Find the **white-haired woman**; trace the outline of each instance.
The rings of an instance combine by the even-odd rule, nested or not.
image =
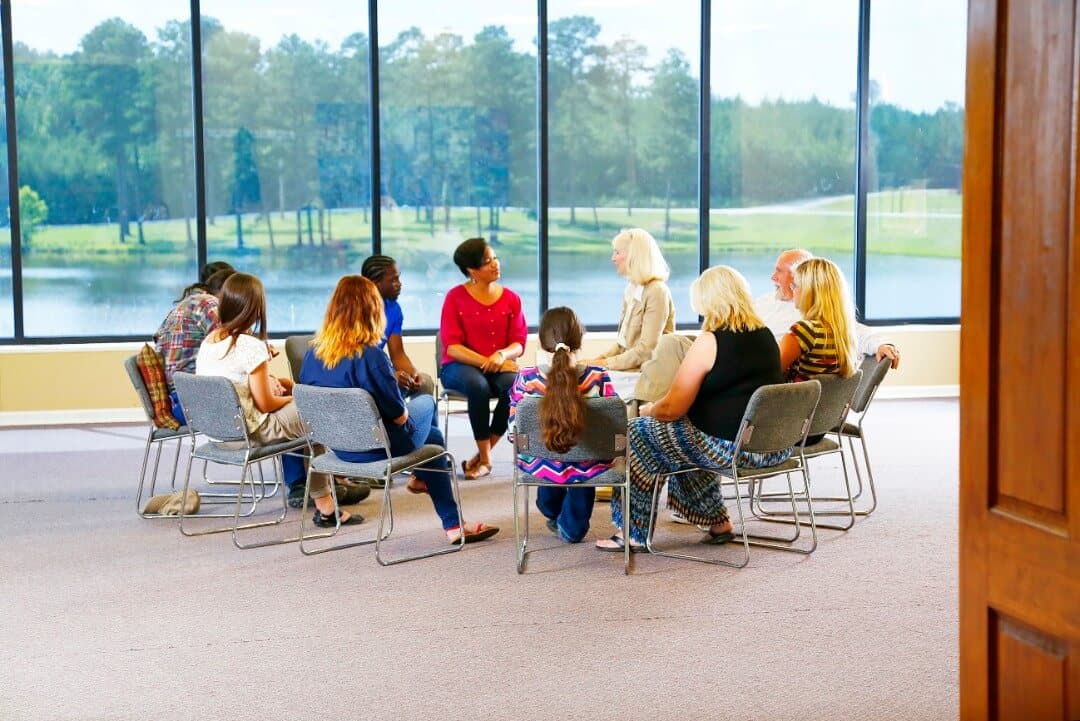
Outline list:
[[[603,355],[587,362],[612,370],[636,370],[650,358],[661,336],[675,330],[675,310],[670,291],[666,283],[670,270],[654,237],[642,228],[621,231],[612,241],[613,248],[612,261],[617,272],[628,280],[624,294],[617,341]]]
[[[702,331],[687,353],[668,392],[656,402],[642,405],[639,418],[630,419],[628,460],[631,483],[630,498],[630,542],[636,551],[645,543],[653,489],[661,473],[696,466],[730,466],[739,424],[751,396],[760,386],[782,382],[779,351],[774,336],[753,310],[748,282],[729,266],[716,266],[705,271],[691,286],[692,308],[704,317]],[[702,542],[719,543],[732,539],[732,527],[719,485],[710,473],[690,473],[672,478],[668,493],[669,505],[689,521],[708,530]],[[740,453],[739,465],[758,467],[776,464],[790,456],[790,449],[768,454]],[[617,534],[597,542],[598,549],[615,551],[623,548],[624,540]],[[622,504],[617,492],[612,499],[612,521],[618,528],[622,522]]]

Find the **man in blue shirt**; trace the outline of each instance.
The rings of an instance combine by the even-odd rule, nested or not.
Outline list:
[[[384,255],[375,255],[366,259],[362,265],[361,274],[376,285],[383,299],[387,324],[385,334],[378,346],[388,352],[399,385],[406,396],[425,394],[431,395],[434,390],[434,383],[431,377],[418,371],[404,350],[402,337],[403,319],[403,312],[397,300],[402,288],[400,272],[394,259]]]

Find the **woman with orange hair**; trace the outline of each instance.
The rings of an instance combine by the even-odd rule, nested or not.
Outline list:
[[[349,275],[339,281],[327,307],[323,322],[304,358],[300,373],[300,382],[307,385],[343,388],[360,388],[371,394],[387,429],[392,455],[405,455],[427,444],[446,445],[436,422],[434,398],[429,395],[418,395],[405,402],[388,356],[378,348],[386,327],[383,301],[376,284],[361,275]],[[463,534],[465,542],[480,541],[495,535],[499,528],[476,522],[459,527],[458,506],[454,499],[448,474],[449,460],[445,456],[428,463],[429,470],[417,469],[406,488],[414,493],[428,493],[450,541],[455,544]],[[367,462],[386,458],[382,451],[350,452],[335,450],[337,457],[349,462]]]

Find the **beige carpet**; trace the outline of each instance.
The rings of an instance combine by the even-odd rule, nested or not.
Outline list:
[[[226,535],[182,539],[172,522],[144,521],[134,514],[134,482],[143,430],[133,427],[0,431],[0,521],[5,545],[0,560],[0,720],[147,719],[697,719],[945,719],[957,716],[957,403],[946,401],[879,401],[868,424],[882,500],[878,512],[847,533],[822,531],[820,548],[809,558],[755,548],[749,568],[734,570],[654,557],[635,557],[635,574],[623,577],[620,556],[558,543],[533,514],[536,553],[523,577],[514,572],[508,447],[502,445],[494,478],[462,485],[467,517],[503,525],[502,535],[454,555],[387,568],[378,567],[369,547],[305,558],[294,545],[240,552]],[[428,501],[402,492],[394,494],[403,539],[387,553],[443,543]],[[466,452],[468,445],[465,418],[457,415],[451,423],[451,449]],[[696,541],[695,530],[665,522],[661,539]],[[606,504],[597,504],[593,535],[611,533]],[[825,485],[835,482],[839,471],[822,468],[815,477]],[[370,499],[357,508],[373,519],[376,505]],[[349,531],[370,534],[373,523]]]

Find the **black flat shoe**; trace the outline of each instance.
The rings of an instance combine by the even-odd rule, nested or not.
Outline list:
[[[335,527],[337,524],[337,520],[335,516],[340,516],[340,510],[324,516],[317,508],[314,513],[313,520],[313,525],[323,528]],[[356,525],[362,523],[365,519],[359,514],[353,513],[345,520],[341,521],[341,526]]]
[[[723,532],[717,533],[708,528],[707,535],[699,542],[703,544],[714,545],[721,545],[733,540],[734,536],[734,532]]]

